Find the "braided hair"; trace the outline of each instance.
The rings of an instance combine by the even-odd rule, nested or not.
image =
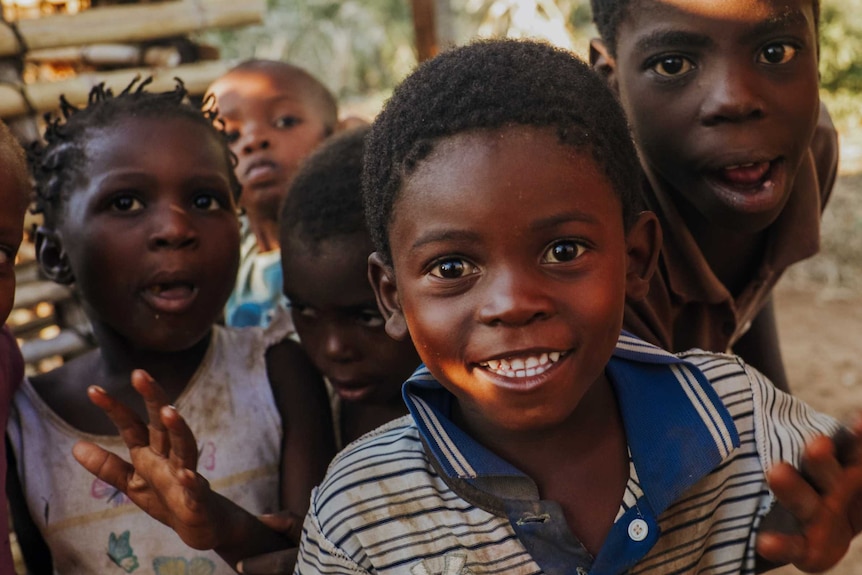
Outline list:
[[[43,214],[45,226],[53,228],[58,224],[63,205],[73,191],[86,184],[87,178],[86,142],[92,131],[107,128],[129,117],[162,119],[185,118],[210,130],[222,144],[228,166],[234,167],[237,161],[228,148],[227,139],[214,121],[214,113],[204,112],[189,101],[189,94],[181,80],[177,79],[175,89],[164,92],[148,92],[145,88],[153,81],[150,77],[142,81],[136,78],[117,95],[103,83],[96,86],[90,91],[86,105],[78,108],[61,95],[59,115],[47,114],[44,141],[33,144],[28,151],[28,159],[35,182],[34,212]],[[232,168],[229,177],[234,195],[238,198],[241,188]]]

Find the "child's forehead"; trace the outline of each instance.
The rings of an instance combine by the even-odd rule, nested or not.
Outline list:
[[[815,0],[631,0],[626,7],[623,24],[632,24],[638,22],[643,15],[656,16],[665,10],[682,13],[693,20],[702,19],[748,22],[755,22],[761,20],[769,20],[777,22],[806,8],[814,9]]]
[[[413,171],[404,177],[392,214],[392,222],[396,221],[405,208],[412,214],[417,206],[466,204],[477,208],[478,197],[484,197],[484,208],[473,213],[492,212],[500,208],[509,209],[497,201],[500,194],[506,195],[508,189],[521,189],[527,195],[537,188],[549,193],[564,190],[565,203],[574,205],[580,202],[582,197],[595,198],[603,194],[595,186],[601,187],[616,204],[619,200],[601,162],[597,160],[588,144],[576,145],[562,142],[553,128],[521,125],[508,125],[497,128],[482,128],[454,134],[439,139],[425,158],[416,164]],[[586,188],[571,185],[571,175],[587,173],[594,177],[593,186]],[[524,214],[516,210],[507,215],[511,224]],[[424,221],[424,216],[416,223],[421,227]]]
[[[211,86],[209,92],[214,96],[221,113],[226,109],[252,108],[259,105],[261,101],[281,101],[305,104],[310,90],[306,79],[295,73],[283,72],[277,72],[267,69],[234,70],[217,81]]]

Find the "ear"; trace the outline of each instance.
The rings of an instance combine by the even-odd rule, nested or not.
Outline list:
[[[658,258],[662,244],[662,234],[660,224],[655,214],[649,210],[639,213],[637,220],[631,227],[626,239],[628,264],[626,280],[626,297],[635,301],[644,300],[649,290],[650,280],[656,269]]]
[[[38,226],[35,233],[35,246],[37,258],[42,271],[48,279],[60,284],[68,285],[74,283],[74,276],[60,237],[55,230],[42,226]]]
[[[602,39],[598,38],[594,38],[590,40],[589,55],[589,60],[590,64],[597,73],[605,79],[611,89],[617,93],[616,66],[616,62],[609,49]]]
[[[374,252],[368,258],[368,276],[376,297],[379,308],[385,320],[385,330],[389,336],[398,341],[403,341],[409,339],[409,333],[404,315],[400,305],[393,267],[386,263],[382,255],[378,252]]]

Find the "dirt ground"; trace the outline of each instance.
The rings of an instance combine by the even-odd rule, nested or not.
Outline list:
[[[823,289],[816,286],[807,288],[779,286],[775,295],[783,356],[793,393],[817,409],[845,421],[862,411],[862,296],[827,299],[823,297]],[[827,572],[833,575],[862,575],[862,539],[857,539],[847,557],[836,568]],[[796,575],[802,573],[794,568],[786,567],[772,572],[776,575]]]

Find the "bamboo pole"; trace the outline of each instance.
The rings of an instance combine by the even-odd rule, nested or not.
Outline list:
[[[61,355],[77,354],[86,350],[92,346],[84,337],[72,330],[67,329],[60,332],[57,337],[50,339],[34,339],[22,342],[21,346],[21,350],[25,363],[32,364],[49,357]]]
[[[178,66],[181,62],[181,56],[179,50],[174,46],[156,46],[144,47],[140,45],[128,44],[115,44],[93,44],[85,46],[76,46],[60,48],[53,48],[31,51],[25,54],[25,60],[29,62],[42,63],[50,63],[85,64],[99,66]]]
[[[64,14],[20,21],[15,25],[28,50],[113,42],[133,42],[186,34],[210,28],[232,27],[260,23],[266,10],[265,0],[177,0],[158,4],[124,5],[92,9],[76,14]],[[0,56],[18,54],[24,50],[10,25],[0,25]]]
[[[37,112],[44,112],[57,109],[60,95],[64,95],[69,102],[75,105],[85,104],[89,93],[93,87],[103,82],[117,93],[124,88],[136,77],[144,78],[152,76],[154,80],[147,89],[151,91],[167,91],[175,86],[175,78],[180,78],[191,95],[202,95],[211,83],[230,69],[234,64],[229,61],[210,61],[183,65],[171,68],[137,68],[108,72],[84,73],[66,80],[55,82],[46,82],[15,86],[7,84],[0,84],[0,119],[30,113],[31,109]]]
[[[434,0],[412,0],[412,6],[415,38],[416,38],[417,55],[419,63],[434,57],[439,51],[439,45],[437,36],[436,21],[436,6]]]

